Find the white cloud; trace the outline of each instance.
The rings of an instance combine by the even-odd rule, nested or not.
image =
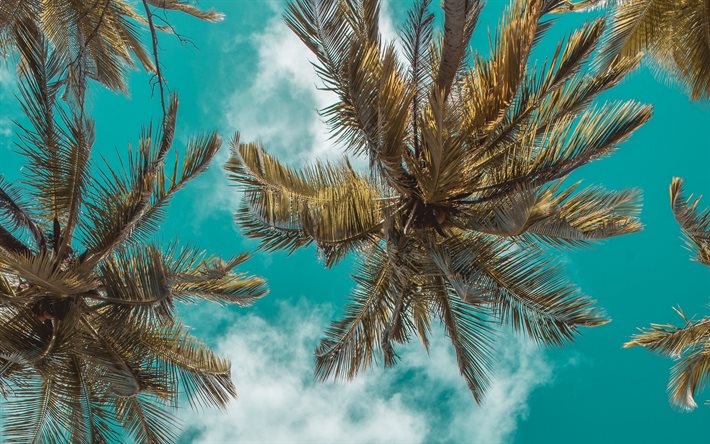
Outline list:
[[[8,67],[8,63],[4,63],[0,65],[0,93],[4,93],[10,88],[14,86],[16,82],[15,76]]]
[[[318,88],[323,85],[313,67],[314,56],[308,49],[286,25],[282,16],[282,4],[272,1],[267,6],[274,12],[261,31],[246,38],[240,35],[235,38],[238,43],[250,42],[250,47],[256,54],[256,61],[249,77],[251,81],[245,88],[228,92],[228,97],[223,105],[225,118],[224,133],[230,136],[236,131],[240,131],[242,142],[258,141],[264,144],[267,150],[278,155],[279,159],[289,164],[298,166],[316,160],[340,160],[345,152],[330,137],[327,124],[317,112],[337,100],[333,93]],[[199,214],[204,217],[213,211],[236,207],[239,203],[239,194],[235,188],[230,186],[226,177],[220,169],[211,172],[210,199],[206,204],[202,201]],[[383,3],[380,16],[380,28],[384,41],[396,41],[396,32],[387,3]],[[222,166],[229,158],[229,149],[225,146],[215,162]],[[355,167],[365,165],[364,159],[353,159]],[[227,56],[231,55],[230,45],[226,50]],[[202,221],[198,218],[195,226]]]
[[[315,59],[310,51],[286,25],[281,15],[280,6],[272,5],[274,16],[268,20],[263,31],[252,36],[253,47],[257,54],[257,62],[252,76],[253,82],[244,90],[236,91],[228,101],[226,117],[228,127],[241,131],[244,141],[258,140],[264,143],[268,149],[279,154],[285,162],[301,163],[324,158],[335,159],[340,158],[344,152],[330,139],[327,126],[317,111],[335,102],[336,97],[333,93],[319,89],[323,84],[316,74],[312,63]],[[380,26],[383,37],[386,41],[395,40],[396,35],[386,2],[381,11]]]
[[[285,24],[279,12],[275,11],[274,15],[266,24],[263,31],[251,37],[257,56],[251,83],[245,90],[236,91],[228,100],[226,117],[228,126],[241,132],[244,141],[260,140],[270,151],[277,152],[286,162],[301,163],[325,156],[331,157],[335,154],[328,139],[327,128],[317,111],[335,101],[332,93],[316,88],[321,84],[311,64],[313,57],[307,48]]]
[[[3,113],[0,117],[0,147],[9,144],[5,139],[12,137],[12,119],[16,113],[18,107],[13,100],[17,87],[17,82],[15,74],[9,68],[7,63],[0,62],[0,100],[3,104]]]
[[[327,310],[302,304],[289,307],[283,305],[279,314],[269,321],[252,315],[241,318],[218,342],[218,351],[232,360],[239,398],[231,403],[225,412],[208,411],[198,415],[186,414],[187,434],[194,443],[392,443],[473,442],[491,444],[507,442],[521,418],[526,415],[528,397],[531,391],[551,378],[551,369],[537,348],[519,340],[504,341],[499,351],[500,364],[484,405],[476,406],[459,374],[453,353],[446,337],[437,333],[433,339],[429,356],[417,345],[406,346],[401,352],[401,362],[392,369],[374,368],[351,382],[317,384],[312,381],[313,360],[312,353],[328,320]]]

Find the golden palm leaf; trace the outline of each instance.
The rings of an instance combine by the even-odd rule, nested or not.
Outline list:
[[[641,53],[646,53],[660,70],[683,84],[693,100],[710,98],[710,3],[705,0],[582,0],[577,2],[565,1],[556,12],[581,11],[603,7],[609,5],[614,6],[612,23],[605,43],[602,62],[608,64],[612,63],[620,56],[631,56]]]
[[[300,169],[284,166],[258,145],[235,143],[227,169],[245,196],[236,218],[248,236],[260,239],[263,249],[292,251],[313,243],[329,265],[351,250],[361,256],[354,293],[342,319],[331,325],[316,352],[316,377],[351,378],[378,359],[388,366],[397,362],[396,346],[416,335],[427,348],[431,322],[439,318],[450,338],[462,373],[477,402],[483,398],[493,366],[495,333],[501,324],[545,344],[560,344],[572,339],[581,327],[602,325],[607,319],[563,274],[539,243],[574,246],[640,230],[638,191],[611,192],[595,186],[579,189],[562,185],[565,177],[583,165],[610,154],[651,116],[651,108],[631,102],[613,102],[591,107],[594,98],[615,85],[638,64],[638,57],[626,58],[603,70],[591,68],[589,58],[602,45],[603,21],[588,22],[560,43],[552,58],[540,68],[528,66],[529,55],[549,25],[545,17],[562,4],[552,0],[513,0],[501,19],[488,58],[466,51],[482,2],[451,0],[444,1],[444,33],[435,38],[429,0],[416,1],[403,30],[404,65],[392,56],[392,42],[383,42],[376,32],[379,3],[374,0],[296,0],[288,7],[286,22],[316,56],[316,71],[338,100],[323,111],[335,136],[352,153],[368,156],[371,174],[359,174],[346,163],[335,165],[319,163]]]
[[[178,107],[177,97],[172,98],[159,133],[147,128],[137,146],[119,168],[92,168],[90,155],[94,139],[94,123],[79,110],[56,100],[63,92],[58,51],[40,34],[27,33],[16,43],[24,58],[21,95],[27,123],[20,128],[20,148],[27,161],[23,183],[16,187],[0,177],[0,393],[7,397],[3,410],[3,438],[8,442],[120,442],[130,438],[141,443],[175,442],[178,428],[170,410],[179,404],[181,390],[193,406],[224,405],[236,395],[228,362],[191,335],[176,317],[175,303],[205,300],[246,306],[266,293],[263,280],[233,271],[248,258],[244,253],[228,260],[174,244],[163,248],[148,241],[162,219],[164,209],[175,193],[205,170],[222,143],[216,132],[189,140],[181,158],[168,162],[173,143]]]
[[[132,2],[121,0],[103,0],[89,1],[67,0],[6,0],[0,6],[0,48],[6,52],[12,51],[14,44],[28,33],[41,35],[48,41],[63,69],[62,80],[72,85],[67,92],[79,98],[85,89],[85,79],[90,78],[113,90],[126,91],[127,71],[136,67],[136,61],[150,72],[155,72],[157,67],[155,61],[141,39],[141,34],[148,25],[152,32],[160,30],[172,33],[176,32],[165,15],[155,15],[150,8],[179,11],[207,21],[220,21],[223,15],[213,10],[204,11],[180,0],[143,0],[139,8]]]
[[[650,328],[644,329],[625,344],[625,347],[641,346],[673,358],[677,361],[671,372],[671,378],[668,384],[668,390],[673,404],[685,409],[694,409],[697,405],[694,398],[696,394],[701,391],[710,377],[710,316],[699,320],[688,319],[680,309],[675,309],[685,323],[680,327],[662,324],[651,324]],[[675,217],[687,239],[689,247],[696,252],[696,260],[705,265],[710,266],[710,211],[698,209],[700,199],[683,195],[683,181],[679,178],[674,178],[670,187],[671,206]]]

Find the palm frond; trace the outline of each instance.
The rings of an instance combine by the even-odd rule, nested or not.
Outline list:
[[[134,56],[149,72],[156,69],[141,40],[141,32],[148,23],[145,16],[138,13],[132,4],[123,0],[98,0],[90,2],[83,2],[72,0],[26,0],[19,2],[11,2],[0,9],[0,34],[8,49],[17,45],[21,37],[23,26],[30,25],[36,35],[47,41],[62,60],[62,81],[66,85],[65,98],[72,100],[82,109],[88,79],[92,79],[115,91],[127,91],[126,78],[129,70],[136,66]],[[151,6],[160,10],[174,10],[211,22],[220,21],[224,16],[213,10],[202,10],[191,4],[178,0],[145,0],[146,7]],[[171,32],[175,32],[166,15],[159,17],[162,25],[153,25],[155,29]]]
[[[686,350],[710,340],[710,317],[696,321],[689,319],[678,308],[676,311],[684,321],[684,325],[681,327],[665,324],[651,324],[651,327],[643,330],[624,345],[626,347],[641,346],[670,357],[680,357]]]
[[[381,194],[368,180],[357,173],[347,163],[339,165],[317,163],[300,171],[285,167],[256,144],[240,144],[236,138],[232,143],[233,154],[226,166],[231,178],[237,182],[244,191],[249,207],[238,214],[238,219],[246,224],[248,236],[271,240],[268,248],[292,250],[314,241],[328,258],[328,263],[332,264],[359,243],[377,236],[382,220],[379,201]]]
[[[171,322],[174,316],[174,310],[171,289],[167,267],[160,252],[153,245],[148,247],[121,250],[106,259],[100,266],[99,277],[103,285],[104,294],[95,294],[96,299],[113,303],[117,311],[123,309],[131,312],[131,316],[143,318],[145,323],[166,321]]]
[[[250,257],[246,252],[231,259],[225,260],[196,249],[186,248],[179,250],[174,246],[163,253],[169,273],[169,278],[172,284],[171,292],[173,297],[180,300],[204,299],[221,303],[233,303],[243,306],[249,305],[266,294],[267,290],[263,279],[248,276],[244,273],[235,273],[234,269],[246,261]]]
[[[703,389],[710,375],[710,318],[705,318],[697,321],[686,317],[680,309],[674,309],[684,321],[681,327],[667,324],[651,324],[650,328],[643,329],[624,345],[625,347],[640,346],[673,358],[678,362],[672,368],[668,389],[672,403],[684,409],[692,409],[696,407],[694,396]],[[697,252],[696,260],[706,265],[710,265],[710,211],[698,209],[700,199],[684,195],[682,179],[675,177],[672,182],[670,188],[671,205],[673,213],[688,241],[689,246]]]
[[[63,269],[54,266],[56,258],[51,252],[44,251],[33,256],[29,255],[7,252],[0,249],[0,271],[17,276],[25,281],[40,288],[45,291],[52,293],[59,298],[86,292],[92,287],[92,283],[74,268],[67,268]]]
[[[603,52],[604,62],[611,63],[618,53],[629,57],[662,44],[663,29],[668,26],[668,21],[671,11],[678,2],[673,0],[642,0],[633,2],[621,1],[615,12],[610,33],[605,44],[605,48]]]
[[[575,108],[563,100],[574,92],[570,84],[574,82],[574,78],[584,66],[590,55],[595,49],[603,31],[603,21],[599,20],[586,24],[574,32],[565,40],[559,43],[551,60],[543,66],[540,73],[526,73],[521,83],[520,88],[511,107],[509,107],[504,117],[492,128],[488,137],[481,146],[480,165],[488,165],[499,159],[509,143],[513,143],[520,131],[526,131],[530,123],[540,119],[540,115],[551,113],[550,109],[560,110],[566,113],[574,112]],[[611,83],[611,79],[601,78],[604,85]],[[584,97],[588,101],[590,97]]]
[[[157,365],[163,367],[167,374],[184,389],[189,402],[193,407],[214,405],[224,407],[232,398],[236,397],[236,391],[231,379],[230,364],[228,360],[218,357],[202,343],[190,335],[187,329],[180,324],[176,324],[162,332],[140,335],[142,343],[158,360]]]
[[[694,409],[697,405],[694,399],[694,395],[703,390],[710,376],[710,342],[706,341],[692,348],[683,355],[677,364],[674,365],[671,371],[671,378],[668,384],[668,390],[670,394],[671,401],[676,405],[682,408],[689,409]]]
[[[514,243],[506,239],[469,235],[465,239],[451,238],[443,246],[447,251],[445,256],[437,262],[446,264],[457,273],[452,274],[442,267],[442,271],[450,280],[455,275],[464,283],[457,283],[454,288],[472,288],[476,292],[470,293],[466,301],[470,303],[484,303],[491,306],[501,323],[510,325],[515,331],[522,331],[535,340],[542,343],[558,345],[572,338],[578,327],[599,325],[607,322],[602,312],[593,307],[594,301],[581,294],[579,290],[564,278],[555,262],[545,257],[541,250],[530,244]]]
[[[500,236],[515,236],[527,233],[556,245],[583,245],[592,241],[640,231],[643,227],[637,217],[640,211],[640,193],[637,189],[618,192],[607,191],[599,187],[588,187],[576,193],[579,183],[561,191],[562,182],[558,183],[536,193],[529,190],[524,190],[506,197],[503,201],[491,202],[483,208],[488,207],[482,215],[472,217],[460,226]],[[480,214],[474,207],[474,213]]]
[[[177,419],[165,410],[157,397],[150,395],[139,395],[134,397],[119,399],[116,403],[120,423],[137,442],[152,444],[168,444],[176,441],[178,437],[179,424]]]
[[[424,162],[411,162],[410,168],[418,186],[419,191],[425,204],[443,204],[467,191],[478,178],[477,172],[473,171],[470,167],[472,163],[472,154],[463,140],[458,134],[451,131],[451,115],[447,112],[443,96],[436,90],[429,98],[427,107],[422,114],[420,125],[421,137],[420,158]]]
[[[505,11],[493,43],[490,60],[485,60],[478,56],[474,57],[474,67],[464,79],[463,103],[466,122],[464,126],[473,132],[483,130],[498,122],[514,98],[524,74],[528,56],[538,34],[543,8],[543,1],[528,2],[516,0]]]
[[[483,395],[490,383],[490,374],[492,370],[493,352],[492,346],[493,334],[492,325],[486,315],[486,309],[469,304],[463,300],[454,292],[449,292],[448,295],[439,293],[436,298],[435,307],[455,350],[459,369],[467,384],[476,402],[483,403]]]
[[[511,148],[506,154],[508,158],[492,175],[492,184],[481,187],[477,191],[482,194],[473,202],[485,201],[507,195],[523,185],[533,187],[537,187],[566,176],[578,168],[592,161],[608,155],[622,142],[651,117],[651,107],[629,101],[620,103],[608,104],[598,108],[585,111],[576,120],[574,116],[564,118],[541,130],[542,134],[538,137],[538,131],[527,132],[521,146]]]
[[[162,9],[180,11],[203,20],[213,22],[218,22],[224,20],[224,15],[212,9],[206,11],[198,8],[191,4],[178,0],[146,0],[150,5]]]
[[[688,241],[688,245],[696,252],[696,260],[701,263],[710,266],[710,210],[702,210],[698,209],[700,198],[696,199],[691,195],[686,197],[683,193],[683,181],[679,178],[674,178],[670,187],[671,205],[673,213]]]
[[[67,421],[69,412],[57,391],[59,384],[55,379],[42,379],[35,376],[32,380],[26,381],[14,391],[14,397],[4,402],[3,410],[4,440],[9,443],[20,444],[42,442],[57,444],[68,441],[70,426]]]
[[[165,159],[172,145],[177,109],[177,99],[173,98],[166,123],[158,144],[153,145],[147,136],[142,139],[139,149],[130,158],[123,172],[116,172],[110,169],[101,182],[95,182],[91,192],[92,200],[86,204],[88,224],[82,226],[82,233],[88,246],[87,250],[84,254],[86,266],[90,267],[99,262],[113,249],[132,239],[145,240],[146,235],[154,231],[162,215],[162,211],[171,198],[187,183],[205,170],[221,145],[221,138],[215,133],[193,139],[189,142],[183,160],[177,160],[171,169],[165,168]]]
[[[433,35],[432,24],[435,16],[428,11],[431,0],[419,0],[408,13],[406,25],[402,28],[402,37],[405,56],[409,64],[408,78],[413,90],[411,110],[412,134],[415,154],[418,155],[420,148],[418,124],[420,112],[425,107],[426,93],[429,89],[433,81],[432,74],[427,68],[427,62],[431,57],[432,33]]]
[[[346,378],[351,380],[362,370],[370,366],[383,342],[382,336],[395,303],[392,291],[392,281],[394,271],[384,252],[378,248],[373,248],[369,254],[363,261],[358,272],[354,277],[356,287],[351,298],[351,304],[346,307],[342,319],[334,322],[329,326],[315,353],[316,359],[315,378],[321,380]]]
[[[21,66],[20,94],[22,107],[31,125],[30,129],[22,127],[20,149],[29,161],[27,171],[31,178],[26,183],[33,189],[33,196],[39,204],[39,209],[50,219],[63,217],[58,198],[62,170],[59,160],[59,153],[66,138],[65,132],[57,123],[55,117],[56,105],[61,84],[59,78],[63,62],[57,53],[51,52],[47,43],[37,32],[33,24],[23,22],[18,25],[17,45],[24,62]]]
[[[624,0],[585,0],[577,2],[565,1],[553,12],[586,11],[608,7],[613,10],[610,14],[610,25],[603,49],[600,53],[599,62],[602,66],[614,65],[620,57],[634,56],[642,53],[665,74],[677,80],[685,86],[692,100],[707,98],[710,92],[710,6],[702,0],[640,0],[636,1]]]
[[[483,4],[478,0],[446,0],[443,5],[444,13],[444,31],[442,47],[436,79],[436,83],[444,99],[448,96],[455,77],[460,70],[469,41]]]
[[[8,182],[0,174],[0,226],[5,227],[8,231],[20,229],[27,230],[31,235],[36,245],[39,246],[43,244],[44,234],[41,227],[35,222],[30,205],[23,198],[21,191]]]

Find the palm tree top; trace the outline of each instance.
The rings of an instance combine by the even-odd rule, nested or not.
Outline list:
[[[162,247],[151,240],[173,195],[206,169],[222,143],[216,132],[194,137],[187,144],[183,157],[167,161],[173,146],[178,106],[177,97],[172,97],[159,132],[149,128],[117,169],[107,165],[98,172],[91,166],[91,153],[94,142],[94,123],[80,110],[59,102],[64,83],[59,80],[62,67],[60,56],[40,33],[26,33],[16,43],[22,55],[20,97],[29,124],[19,127],[19,150],[26,160],[24,180],[18,186],[0,178],[0,391],[8,398],[3,406],[4,439],[10,442],[121,442],[121,428],[138,442],[163,443],[177,440],[175,419],[166,408],[178,406],[180,390],[184,390],[191,405],[225,405],[235,394],[228,363],[191,334],[178,318],[173,305],[205,300],[246,306],[266,293],[263,280],[232,271],[248,258],[244,254],[225,260],[195,248],[172,244]]]
[[[560,344],[572,338],[580,326],[595,326],[606,322],[606,316],[564,276],[543,245],[579,246],[597,240],[641,230],[637,217],[639,194],[636,190],[608,191],[596,186],[565,185],[562,180],[583,165],[610,154],[651,116],[651,107],[628,101],[591,105],[594,98],[615,85],[638,64],[638,57],[620,59],[606,69],[590,70],[587,61],[600,44],[604,26],[601,20],[586,23],[559,43],[551,59],[539,67],[527,62],[531,51],[549,27],[546,15],[560,8],[560,0],[514,0],[504,12],[487,57],[469,50],[468,44],[483,5],[481,1],[446,0],[442,35],[435,35],[429,0],[417,1],[402,30],[403,61],[392,43],[382,41],[378,28],[379,2],[370,0],[323,1],[299,0],[290,3],[285,17],[289,26],[316,56],[316,71],[337,100],[322,111],[335,139],[351,154],[367,156],[370,174],[358,172],[347,161],[336,163],[317,162],[300,170],[286,166],[257,143],[241,143],[238,136],[232,142],[233,154],[226,168],[246,196],[236,216],[246,235],[260,239],[262,249],[291,251],[314,243],[329,267],[353,251],[360,256],[356,288],[342,320],[332,323],[316,353],[316,377],[352,377],[378,359],[391,366],[398,359],[393,345],[418,336],[426,348],[432,319],[441,319],[456,352],[460,370],[477,401],[488,385],[497,326],[504,323],[542,343]]]

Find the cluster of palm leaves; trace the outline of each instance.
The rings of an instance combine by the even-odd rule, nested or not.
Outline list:
[[[680,408],[691,409],[697,407],[693,396],[704,387],[710,376],[710,316],[700,320],[688,319],[680,310],[676,310],[685,323],[679,327],[671,325],[655,324],[635,336],[626,346],[642,346],[659,353],[674,358],[678,361],[673,368],[668,386],[671,401]],[[675,178],[670,186],[671,205],[674,215],[687,239],[689,245],[696,253],[696,261],[710,267],[710,210],[699,210],[699,200],[692,196],[684,197],[682,188],[683,184],[681,179]]]
[[[581,11],[603,7],[610,5],[614,7],[612,22],[606,44],[610,54],[634,55],[640,52],[647,53],[657,67],[684,84],[692,99],[706,99],[710,97],[710,3],[706,0],[580,0],[578,1],[566,1],[560,6],[559,11]]]
[[[207,21],[218,21],[222,19],[222,15],[213,10],[205,11],[179,0],[140,0],[138,6],[127,0],[3,0],[0,4],[0,52],[9,53],[28,28],[33,32],[44,36],[63,63],[60,78],[70,86],[66,92],[80,98],[84,91],[86,78],[96,80],[110,89],[125,91],[127,70],[136,67],[135,58],[146,69],[152,72],[160,69],[141,40],[141,31],[146,27],[175,33],[166,16],[152,12],[151,8],[180,11]],[[154,40],[151,44],[155,53],[157,44]]]
[[[461,372],[476,401],[480,401],[489,381],[495,338],[501,324],[545,344],[561,344],[573,338],[580,327],[597,326],[608,321],[602,311],[562,274],[556,260],[545,253],[549,246],[577,246],[639,230],[637,190],[612,191],[563,182],[573,171],[612,152],[651,116],[651,107],[629,101],[592,104],[595,97],[618,83],[637,64],[638,58],[623,58],[610,67],[590,72],[587,62],[599,46],[605,25],[599,20],[585,24],[559,43],[551,59],[541,66],[528,66],[528,56],[550,25],[548,14],[561,6],[559,0],[513,1],[503,14],[487,58],[466,49],[482,6],[481,1],[445,1],[443,38],[435,38],[429,0],[419,1],[410,13],[402,37],[406,63],[401,62],[392,43],[380,40],[377,1],[296,1],[290,5],[285,20],[317,58],[316,69],[326,88],[337,96],[337,102],[323,111],[337,139],[353,154],[369,158],[370,174],[359,173],[348,163],[318,163],[300,170],[286,167],[257,144],[242,144],[236,137],[227,170],[246,195],[237,219],[247,235],[261,240],[263,249],[291,251],[314,243],[329,267],[352,251],[361,257],[354,292],[342,318],[331,325],[316,352],[316,378],[353,377],[377,359],[390,366],[398,360],[395,346],[417,336],[426,348],[433,320],[441,320],[453,346]]]
[[[177,438],[176,420],[169,410],[186,400],[193,406],[213,405],[224,406],[235,394],[228,361],[218,356],[189,332],[176,316],[175,304],[206,300],[222,304],[248,305],[265,294],[263,280],[232,271],[248,257],[244,254],[225,260],[197,249],[172,243],[162,246],[151,241],[170,199],[192,179],[204,171],[222,144],[216,132],[195,137],[188,142],[182,157],[167,161],[173,146],[178,106],[177,97],[172,97],[158,131],[148,127],[118,169],[106,165],[99,172],[90,160],[96,131],[81,102],[61,100],[72,85],[66,77],[75,45],[61,46],[62,35],[56,34],[62,22],[42,21],[46,28],[20,18],[11,25],[12,48],[19,53],[20,98],[27,122],[18,128],[19,150],[26,160],[24,181],[14,185],[0,176],[0,393],[6,397],[2,410],[3,442],[121,443],[130,437],[140,443],[174,442]],[[132,44],[117,18],[109,14],[103,18],[117,27],[99,27],[88,59],[103,67],[102,56],[114,59],[122,47],[111,40],[114,32],[126,37],[125,44]],[[17,8],[41,8],[45,14],[58,13],[44,2],[22,2]],[[84,26],[83,17],[62,32],[72,33]],[[107,11],[114,13],[124,2],[111,1]],[[78,8],[86,2],[52,2]],[[93,72],[98,80],[106,82],[102,69]],[[108,68],[119,79],[119,65]]]

